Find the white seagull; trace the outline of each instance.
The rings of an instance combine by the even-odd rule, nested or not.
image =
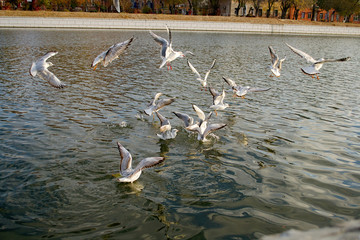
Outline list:
[[[166,64],[168,68],[168,70],[169,66],[172,71],[172,67],[170,63],[179,57],[183,58],[188,53],[193,55],[193,53],[189,51],[187,51],[184,53],[180,51],[174,51],[172,47],[172,42],[171,33],[170,29],[166,26],[168,34],[169,40],[169,41],[157,35],[150,30],[149,32],[154,39],[161,47],[160,51],[160,55],[162,60],[162,64],[158,67],[161,68]]]
[[[224,88],[221,94],[214,89],[215,88],[209,87],[209,90],[213,97],[213,103],[210,107],[210,109],[214,110],[214,111],[217,117],[217,112],[218,110],[222,110],[226,109],[229,105],[228,104],[223,102],[225,97],[225,93]]]
[[[169,120],[163,116],[158,112],[156,112],[157,115],[161,123],[160,130],[161,133],[156,135],[161,139],[166,140],[175,138],[177,134],[178,130],[176,129],[172,129],[171,125]]]
[[[200,141],[208,141],[207,136],[214,131],[222,128],[226,126],[226,124],[209,124],[208,126],[208,121],[211,116],[212,111],[206,118],[203,111],[195,105],[193,105],[193,108],[196,112],[201,120],[201,121],[195,124],[189,126],[185,128],[186,130],[196,132],[198,133],[197,139]]]
[[[207,79],[210,73],[211,69],[215,66],[216,60],[215,58],[212,63],[212,64],[209,69],[206,73],[203,79],[200,74],[198,72],[193,66],[190,62],[191,61],[187,60],[187,63],[190,68],[192,71],[192,72],[196,74],[197,76],[196,80],[200,81],[201,84],[203,88],[206,88],[207,84]]]
[[[236,96],[240,97],[244,99],[246,94],[250,92],[255,92],[266,91],[272,88],[256,88],[248,86],[244,86],[244,87],[237,85],[236,85],[234,81],[228,78],[223,77],[224,81],[229,85],[231,86],[233,90],[234,96]]]
[[[316,60],[312,57],[306,53],[300,50],[293,47],[286,43],[286,44],[293,52],[301,57],[306,59],[306,61],[311,63],[313,65],[302,68],[301,69],[303,72],[304,73],[313,77],[314,77],[315,74],[318,80],[319,78],[318,74],[320,73],[319,71],[325,62],[342,62],[347,61],[351,58],[349,57],[348,57],[337,59],[327,59],[321,58]]]
[[[120,14],[120,1],[118,0],[113,0],[113,4],[115,7],[118,13],[119,12]]]
[[[53,73],[48,70],[48,66],[49,67],[54,65],[50,62],[46,62],[48,58],[49,58],[59,53],[57,52],[52,51],[47,53],[42,57],[35,62],[33,62],[29,70],[31,76],[35,77],[37,75],[42,79],[47,81],[50,85],[56,88],[62,88],[65,86]]]
[[[271,59],[272,64],[269,66],[271,71],[274,76],[279,77],[282,66],[283,61],[285,61],[286,57],[282,58],[284,59],[279,59],[278,55],[277,55],[272,47],[272,46],[267,47],[269,48]],[[271,74],[270,76],[272,76]]]
[[[111,62],[119,57],[119,55],[123,53],[130,45],[134,39],[134,37],[131,37],[131,38],[123,42],[118,43],[113,45],[107,50],[98,55],[94,60],[91,66],[95,70],[100,62],[102,63],[104,67],[107,67]]]
[[[145,115],[146,113],[149,117],[150,116],[155,112],[156,112],[162,108],[174,102],[175,100],[174,98],[166,99],[162,99],[158,101],[158,100],[162,94],[163,93],[156,93],[155,97],[154,98],[147,107],[148,108],[144,109]]]
[[[120,173],[121,177],[117,178],[118,183],[119,182],[131,182],[131,183],[137,180],[140,176],[143,170],[146,168],[154,167],[165,160],[164,157],[149,157],[144,159],[137,165],[135,169],[132,168],[132,157],[128,150],[123,147],[118,141],[117,144],[121,159],[120,162]]]

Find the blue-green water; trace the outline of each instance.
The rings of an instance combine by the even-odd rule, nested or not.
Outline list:
[[[178,59],[172,63],[173,70],[160,69],[159,48],[147,31],[1,29],[0,34],[0,233],[0,239],[37,239],[42,238],[99,239],[257,239],[264,235],[282,232],[291,228],[303,230],[332,225],[360,217],[360,166],[359,55],[360,49],[359,38],[180,32],[173,31],[173,46],[175,50],[189,50],[196,54],[189,59],[202,75],[207,71],[214,58],[218,61],[208,79],[210,84],[219,90],[224,86],[222,75],[231,78],[240,84],[258,87],[271,87],[270,91],[250,94],[245,99],[233,98],[229,92],[225,100],[230,106],[211,119],[211,123],[226,123],[227,127],[215,133],[220,139],[201,144],[183,129],[183,123],[173,115],[172,110],[195,115],[190,104],[195,104],[208,113],[212,98],[208,91],[201,91],[199,82],[186,64],[186,59]],[[118,140],[133,154],[134,164],[148,156],[166,156],[165,162],[159,166],[144,171],[139,180],[131,184],[119,184],[112,175],[118,171],[120,157],[116,146]],[[138,111],[144,109],[157,91],[167,97],[176,97],[176,102],[160,111],[180,131],[174,140],[163,141],[158,138],[159,128],[158,120],[147,116],[143,121],[137,118]],[[68,86],[58,91],[39,78],[32,78],[28,72],[32,62],[49,51],[59,51],[57,55],[48,60],[55,64],[49,69]],[[300,69],[308,64],[289,50],[285,42],[316,57],[352,57],[349,62],[323,64],[319,81],[303,74]],[[137,37],[126,53],[105,68],[101,65],[94,72],[90,66],[94,58],[112,44],[126,40],[132,36]],[[270,78],[268,45],[272,45],[280,57],[287,56],[280,78]],[[160,36],[166,36],[166,31],[157,32]],[[266,167],[259,167],[261,161]]]

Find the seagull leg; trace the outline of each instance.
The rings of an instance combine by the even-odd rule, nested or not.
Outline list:
[[[245,95],[244,95],[240,97],[243,99],[245,99]]]
[[[214,110],[214,111],[217,117],[218,114],[216,110]]]
[[[316,74],[317,80],[319,80],[319,78],[318,74]]]

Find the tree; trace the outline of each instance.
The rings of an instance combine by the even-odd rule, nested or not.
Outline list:
[[[298,14],[300,9],[312,8],[311,7],[312,5],[314,0],[293,0],[294,12],[294,19],[297,20],[298,18]]]
[[[255,14],[253,15],[258,16],[258,12],[260,8],[261,4],[263,1],[264,0],[251,0],[253,4],[255,10]],[[250,7],[249,14],[251,10],[251,9]]]
[[[267,0],[268,10],[267,8],[266,17],[269,18],[270,16],[270,12],[272,8],[274,3],[275,3],[276,0]]]
[[[351,15],[354,15],[352,14],[360,12],[360,0],[344,0],[340,1],[335,1],[334,7],[333,8],[341,15],[345,17],[345,22],[349,22]]]
[[[237,17],[239,14],[240,8],[245,7],[246,1],[247,0],[237,0],[238,4],[237,8],[235,8],[235,13]]]
[[[281,0],[281,2],[280,7],[282,12],[281,15],[281,19],[285,19],[286,18],[286,14],[288,10],[291,6],[293,4],[293,0]]]

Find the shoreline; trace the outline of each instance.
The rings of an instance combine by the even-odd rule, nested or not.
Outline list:
[[[268,18],[231,17],[217,16],[198,16],[154,14],[106,13],[72,12],[62,12],[40,11],[35,12],[25,11],[8,11],[0,10],[0,28],[43,28],[66,29],[110,29],[163,30],[167,24],[172,30],[187,31],[207,31],[226,32],[249,33],[282,34],[317,35],[342,36],[360,36],[360,24],[341,23],[307,22],[309,21]]]

